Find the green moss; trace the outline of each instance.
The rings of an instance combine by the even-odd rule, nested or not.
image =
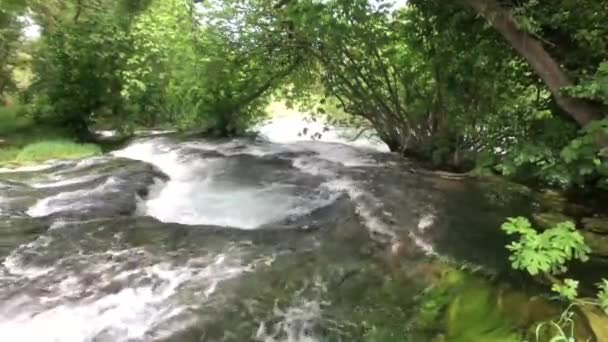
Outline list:
[[[480,282],[474,282],[466,286],[449,305],[446,316],[447,319],[446,324],[446,340],[453,342],[474,342],[478,341],[513,342],[518,342],[522,340],[515,331],[514,324],[508,316],[503,313],[497,308],[495,295],[488,286]]]
[[[440,278],[419,297],[418,310],[409,324],[414,330],[423,331],[427,334],[436,336],[437,340],[449,342],[471,342],[482,341],[517,342],[521,341],[517,329],[517,325],[513,316],[500,308],[498,304],[501,294],[489,282],[463,271],[447,267]]]

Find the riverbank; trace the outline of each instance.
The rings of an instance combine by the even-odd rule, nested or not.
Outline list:
[[[5,167],[11,167],[32,164],[54,159],[77,159],[102,154],[102,147],[96,144],[84,144],[76,142],[66,129],[55,125],[44,123],[39,123],[21,114],[19,105],[8,108],[4,107],[0,108],[0,166]]]

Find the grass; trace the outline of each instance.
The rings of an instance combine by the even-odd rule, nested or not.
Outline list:
[[[22,148],[14,159],[18,162],[42,161],[50,159],[76,159],[96,155],[101,153],[101,148],[94,144],[80,144],[65,140],[49,140],[29,144]]]
[[[6,141],[0,145],[0,167],[7,167],[31,164],[53,159],[76,159],[96,155],[102,152],[100,147],[94,144],[81,144],[74,141],[66,130],[55,125],[36,123],[32,120],[20,114],[20,109],[17,105],[9,108],[0,107],[0,140]]]

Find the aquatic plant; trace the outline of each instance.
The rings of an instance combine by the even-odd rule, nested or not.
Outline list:
[[[567,271],[568,262],[575,260],[586,262],[591,249],[585,242],[583,237],[576,229],[574,223],[569,221],[558,223],[553,227],[542,232],[535,229],[527,218],[521,217],[508,218],[501,228],[509,235],[519,234],[519,239],[506,246],[511,253],[512,267],[517,270],[524,270],[534,277],[540,275],[551,282],[551,290],[570,303],[568,307],[557,321],[543,322],[536,327],[536,341],[541,341],[541,330],[548,326],[553,332],[552,342],[559,341],[569,342],[575,339],[573,314],[571,310],[575,307],[598,306],[608,315],[608,280],[604,279],[598,285],[599,291],[595,298],[580,298],[579,293],[579,281],[571,278],[560,279],[559,276]]]
[[[529,220],[523,217],[518,217],[514,218],[508,218],[501,228],[509,235],[520,234],[520,239],[513,242],[506,247],[511,251],[510,259],[512,262],[512,268],[519,270],[525,270],[533,276],[540,274],[557,274],[564,273],[567,269],[566,265],[568,261],[574,260],[587,261],[590,248],[585,244],[583,236],[577,232],[573,222],[563,222],[556,225],[556,226],[541,233],[533,228]]]

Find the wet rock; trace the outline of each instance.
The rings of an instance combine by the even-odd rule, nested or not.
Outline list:
[[[583,236],[586,244],[590,247],[592,254],[597,256],[606,257],[608,258],[608,236],[602,235],[587,231],[581,231],[580,232]]]
[[[536,194],[536,197],[539,202],[541,206],[545,211],[554,212],[561,212],[565,211],[566,207],[567,207],[568,203],[567,199],[560,193],[556,191],[544,191],[540,193]]]
[[[583,218],[582,221],[583,227],[584,229],[595,233],[602,234],[608,234],[608,218],[604,217],[595,217],[591,218]]]
[[[13,294],[42,286],[50,296],[66,292],[53,286],[72,276],[84,290],[69,303],[88,305],[91,295],[111,298],[126,289],[157,296],[169,289],[170,298],[135,298],[144,308],[146,322],[123,320],[128,324],[137,324],[150,331],[143,339],[186,342],[203,341],[252,341],[256,335],[272,340],[363,341],[369,342],[417,341],[514,341],[532,320],[545,318],[550,310],[543,301],[529,300],[530,294],[507,290],[457,267],[464,260],[478,265],[507,263],[504,235],[498,228],[505,218],[515,213],[528,216],[529,196],[524,190],[505,190],[496,196],[497,202],[491,205],[483,200],[489,186],[471,181],[451,182],[441,179],[441,184],[457,187],[441,188],[432,182],[402,171],[402,166],[376,164],[372,167],[347,166],[331,160],[322,161],[322,153],[308,161],[313,166],[331,167],[331,176],[304,174],[293,159],[312,152],[282,153],[263,156],[249,154],[252,142],[231,150],[242,154],[225,156],[213,174],[223,185],[235,185],[222,191],[228,192],[252,185],[261,189],[286,192],[296,198],[328,199],[317,208],[306,204],[307,211],[297,211],[285,220],[279,215],[276,222],[249,230],[213,226],[164,223],[153,218],[131,216],[137,195],[144,196],[151,182],[166,176],[148,164],[126,160],[98,160],[83,168],[69,167],[62,169],[66,178],[97,175],[94,181],[45,190],[45,196],[57,196],[54,204],[62,208],[50,216],[34,220],[56,224],[47,232],[32,227],[27,242],[36,239],[40,233],[49,238],[20,248],[18,261],[24,265],[51,269],[39,281],[23,280],[19,283],[9,280]],[[349,178],[342,196],[318,196],[330,176]],[[370,239],[370,231],[377,226],[396,233],[390,244]],[[116,327],[108,327],[95,336],[87,336],[79,339],[119,340]],[[441,257],[427,256],[409,232],[417,233]],[[150,317],[166,318],[182,330],[164,338],[159,334],[172,331],[168,322],[147,322]],[[184,157],[196,159],[220,157],[213,152],[191,151]],[[120,310],[108,311],[113,316],[131,310],[128,303],[115,303]],[[421,217],[438,217],[432,225],[421,224]],[[243,203],[237,203],[229,214],[239,215]],[[40,310],[33,304],[32,316],[38,315]],[[178,316],[167,317],[171,313],[184,309]],[[205,167],[217,161],[205,160]],[[100,324],[94,315],[91,323]],[[263,199],[256,195],[252,203]],[[54,219],[65,221],[59,226]]]
[[[36,203],[28,212],[31,216],[50,216],[56,218],[83,219],[97,217],[108,217],[130,215],[135,212],[137,204],[137,197],[143,197],[147,195],[149,187],[158,179],[166,179],[166,176],[154,167],[146,163],[131,161],[120,161],[99,165],[104,175],[107,171],[112,176],[102,176],[91,183],[82,183],[69,185],[65,187],[54,187],[47,190],[52,192],[45,198]]]
[[[580,306],[580,312],[586,320],[590,328],[595,336],[595,341],[608,341],[608,316],[602,311],[596,307],[588,305]]]
[[[49,223],[43,220],[26,217],[4,217],[0,216],[0,261],[13,250],[21,245],[34,240],[48,229]]]
[[[215,150],[211,150],[195,148],[182,149],[183,154],[180,158],[180,161],[187,161],[195,159],[206,159],[221,158],[225,157],[225,155]]]
[[[120,292],[125,286],[124,282],[118,281],[112,281],[101,289],[101,291],[106,293],[109,294],[115,294]]]
[[[500,310],[509,314],[515,319],[519,326],[527,326],[534,322],[542,321],[560,314],[561,312],[558,307],[551,303],[545,298],[538,296],[531,297],[525,293],[504,289],[498,293],[497,305]]]
[[[557,224],[568,221],[575,222],[572,218],[568,216],[561,213],[555,212],[545,212],[541,213],[534,213],[532,216],[535,228],[543,230],[549,229],[555,227]]]
[[[355,218],[355,210],[347,195],[342,195],[325,205],[313,210],[309,213],[304,215],[294,215],[273,223],[265,224],[257,229],[300,229],[309,231],[334,226],[336,222],[342,221],[346,218]]]
[[[520,301],[514,291],[493,288],[492,284],[477,276],[473,276],[465,272],[446,265],[442,265],[437,263],[435,267],[444,270],[432,281],[432,285],[425,290],[421,296],[417,311],[413,316],[411,329],[427,331],[436,335],[434,341],[521,341],[517,328],[521,326],[518,320],[527,303],[527,296],[521,295]]]

